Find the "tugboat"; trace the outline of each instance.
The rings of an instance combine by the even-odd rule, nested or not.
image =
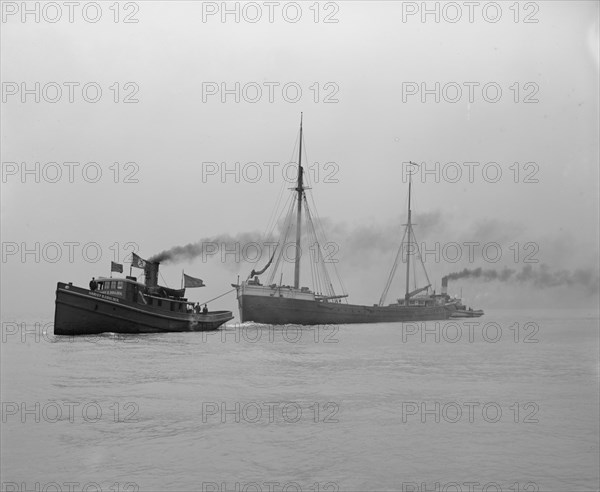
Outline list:
[[[231,311],[208,311],[205,304],[204,310],[200,312],[199,303],[195,305],[184,297],[185,289],[172,289],[158,285],[159,263],[138,258],[136,259],[143,265],[145,276],[145,283],[138,282],[136,277],[130,276],[123,278],[104,278],[92,279],[89,289],[75,286],[71,283],[58,282],[56,293],[54,328],[54,335],[87,335],[108,332],[131,334],[214,330],[233,318]]]
[[[469,318],[480,317],[484,315],[484,311],[480,309],[478,310],[474,310],[463,303],[461,298],[452,298],[447,294],[448,276],[444,276],[442,279],[442,288],[440,296],[444,297],[448,306],[451,307],[450,318]]]
[[[427,294],[431,286],[412,230],[410,201],[412,181],[409,179],[408,218],[404,236],[383,294],[378,303],[371,306],[350,304],[344,301],[348,294],[336,295],[323,258],[327,257],[323,250],[325,239],[319,232],[323,228],[315,228],[312,212],[309,208],[304,186],[304,170],[302,166],[302,116],[300,126],[297,183],[294,189],[294,198],[290,205],[279,242],[266,266],[258,272],[253,270],[247,280],[231,285],[236,288],[241,322],[250,321],[271,324],[299,324],[304,325],[395,322],[425,320],[447,320],[455,306],[447,306],[445,298]],[[310,258],[313,289],[300,285],[300,270],[303,209],[307,230],[305,234],[312,242],[309,248]],[[395,274],[402,252],[406,252],[406,294],[389,305],[385,305],[387,294]],[[411,255],[417,255],[427,278],[427,286],[409,289],[410,261]],[[283,285],[283,270],[277,281],[276,273],[283,269],[283,259],[288,246],[295,246],[295,252],[293,285]],[[259,277],[268,270],[273,262],[266,285],[262,284]],[[289,241],[288,237],[295,224],[295,241]]]

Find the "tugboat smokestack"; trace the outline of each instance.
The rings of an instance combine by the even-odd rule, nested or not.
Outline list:
[[[145,284],[147,288],[153,288],[158,286],[158,280],[159,262],[153,262],[147,261],[144,269],[145,277]]]
[[[442,276],[441,293],[443,295],[447,295],[448,280],[448,276],[444,276],[443,278]]]

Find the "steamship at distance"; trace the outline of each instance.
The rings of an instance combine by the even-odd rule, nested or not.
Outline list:
[[[484,315],[484,311],[480,309],[474,310],[463,303],[462,298],[452,297],[447,293],[449,276],[444,276],[442,279],[441,293],[436,295],[445,298],[445,302],[451,308],[450,318],[469,318],[480,317]]]
[[[304,180],[304,169],[302,165],[303,133],[301,116],[299,140],[297,181],[277,245],[266,266],[259,271],[252,271],[246,280],[232,285],[236,290],[241,321],[271,324],[296,324],[305,325],[394,322],[448,319],[455,306],[448,296],[436,295],[430,291],[431,285],[415,239],[411,220],[411,194],[412,180],[409,178],[408,197],[408,220],[400,246],[383,293],[378,304],[370,306],[346,303],[347,293],[336,295],[329,273],[323,260],[326,256],[322,247],[326,243],[323,231],[318,222],[316,227],[313,214],[309,208]],[[278,280],[276,275],[283,266],[284,246],[295,224],[295,249],[293,285],[283,285],[283,270]],[[311,242],[309,261],[313,283],[313,289],[300,285],[301,248],[303,211],[306,224],[305,235]],[[404,297],[386,305],[386,298],[404,251],[406,259],[406,291]],[[413,255],[419,260],[427,281],[426,286],[410,289],[411,259]],[[270,273],[265,284],[261,283],[260,278],[268,269]]]
[[[139,283],[136,277],[130,275],[123,278],[99,278],[90,282],[90,289],[75,286],[71,283],[58,283],[56,293],[54,327],[54,335],[87,335],[108,332],[128,334],[214,330],[234,317],[230,311],[199,312],[185,297],[185,288],[173,289],[158,285],[159,263],[141,259],[134,254],[134,262],[138,262],[136,266],[144,269],[145,283]]]

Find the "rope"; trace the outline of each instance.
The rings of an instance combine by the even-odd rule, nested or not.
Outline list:
[[[199,303],[201,304],[208,304],[208,303],[220,298],[236,290],[236,288],[234,288],[214,298],[204,302]]]

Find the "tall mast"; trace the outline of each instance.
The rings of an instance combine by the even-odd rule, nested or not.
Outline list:
[[[412,227],[411,222],[411,196],[412,174],[412,167],[409,176],[409,183],[408,206],[408,212],[407,235],[408,233],[407,242],[407,255],[406,278],[406,286],[405,301],[408,306],[409,298],[409,276],[410,264],[411,242],[411,231]],[[410,164],[414,164],[411,161]]]
[[[301,252],[300,248],[301,236],[301,226],[302,204],[302,197],[304,189],[303,186],[303,169],[301,164],[302,150],[302,112],[301,114],[299,148],[298,171],[298,178],[296,190],[298,194],[297,201],[297,213],[296,236],[296,251],[294,277],[294,287],[299,289],[300,265]]]

